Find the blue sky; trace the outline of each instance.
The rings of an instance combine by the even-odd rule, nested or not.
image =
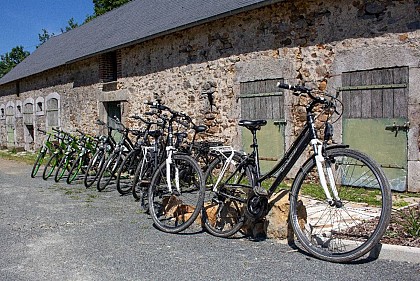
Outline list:
[[[57,35],[61,33],[61,29],[66,27],[69,19],[73,17],[78,24],[81,24],[85,19],[87,15],[93,15],[93,0],[0,0],[0,55],[10,52],[12,48],[17,46],[22,45],[26,51],[33,52],[39,43],[38,34],[42,33],[42,29],[46,29],[51,34],[53,33]]]

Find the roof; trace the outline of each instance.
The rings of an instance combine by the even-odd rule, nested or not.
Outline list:
[[[28,57],[0,79],[0,85],[15,81],[57,67],[84,59],[95,55],[155,38],[167,34],[238,13],[281,1],[268,0],[146,0],[134,0],[68,32],[52,37],[38,48]]]

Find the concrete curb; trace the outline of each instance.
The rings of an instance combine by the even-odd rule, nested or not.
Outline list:
[[[407,262],[411,263],[420,264],[420,248],[404,246],[386,244],[382,244],[382,248],[380,253],[379,255],[379,259],[384,260],[390,260],[394,261]]]
[[[394,261],[405,262],[416,264],[420,264],[420,248],[414,247],[403,246],[387,244],[380,244],[376,247],[369,253],[369,258],[373,259],[388,260]],[[287,239],[276,239],[278,243],[283,244],[288,244]]]

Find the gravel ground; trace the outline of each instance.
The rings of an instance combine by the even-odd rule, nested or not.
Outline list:
[[[82,184],[67,185],[63,182],[56,183],[52,180],[45,181],[38,177],[32,180],[29,175],[31,167],[21,163],[0,159],[0,249],[1,253],[0,266],[0,280],[166,280],[170,279],[183,280],[276,280],[280,279],[305,280],[419,280],[420,269],[418,264],[378,259],[374,260],[366,259],[350,264],[334,264],[321,261],[308,256],[274,240],[255,242],[241,237],[233,239],[220,239],[203,232],[198,226],[186,233],[173,235],[160,232],[153,227],[150,218],[139,210],[138,206],[130,196],[119,196],[117,191],[98,192],[94,189],[85,189]]]

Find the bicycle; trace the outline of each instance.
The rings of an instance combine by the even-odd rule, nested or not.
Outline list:
[[[82,136],[80,140],[79,148],[79,152],[76,159],[70,167],[68,175],[66,179],[66,184],[70,184],[74,181],[81,171],[84,175],[89,163],[92,156],[92,151],[94,151],[96,145],[99,140],[98,138],[94,139],[93,137],[89,136],[78,130],[77,130]]]
[[[67,145],[66,143],[68,139],[69,135],[65,132],[61,130],[55,129],[53,128],[54,131],[56,131],[59,142],[58,145],[48,160],[44,168],[43,174],[42,176],[44,180],[47,180],[54,172],[56,168],[60,162],[63,156],[66,149],[67,149]]]
[[[165,148],[166,156],[164,160],[158,167],[154,173],[148,191],[148,201],[149,213],[156,227],[161,230],[170,233],[177,233],[186,229],[196,220],[201,211],[204,199],[205,191],[204,180],[202,171],[196,160],[188,154],[178,152],[175,145],[174,134],[174,122],[183,123],[182,119],[187,115],[175,111],[159,103],[148,103],[159,110],[168,112],[170,115],[168,118],[167,136],[168,142]],[[182,136],[178,135],[177,139]]]
[[[113,129],[111,126],[107,126],[107,131],[108,131],[107,135],[102,135],[98,137],[98,143],[96,147],[96,150],[89,162],[84,177],[84,184],[86,188],[91,187],[96,181],[99,176],[101,170],[108,157],[113,150],[116,144],[116,140],[112,137],[112,133]],[[103,126],[106,126],[105,122],[96,119],[96,124]]]
[[[57,168],[54,179],[56,181],[54,182],[58,182],[66,175],[66,171],[68,177],[70,170],[81,148],[81,142],[80,144],[81,139],[77,139],[76,137],[69,134],[67,140],[67,146],[65,151],[62,157],[57,166]]]
[[[107,159],[104,163],[99,173],[97,181],[97,190],[102,191],[110,184],[113,179],[116,179],[116,174],[126,156],[132,151],[134,146],[132,142],[128,136],[130,129],[124,126],[119,120],[114,120],[118,125],[122,127],[122,129],[117,129],[121,134],[121,138],[112,151]]]
[[[280,161],[266,174],[262,175],[259,168],[257,132],[266,124],[266,120],[241,120],[238,124],[251,131],[253,138],[251,154],[245,155],[228,148],[221,147],[213,149],[216,157],[206,173],[206,192],[210,200],[206,202],[203,213],[205,228],[215,236],[228,237],[239,231],[246,220],[257,220],[263,218],[268,212],[268,200],[275,192],[292,168],[308,147],[312,150],[310,156],[299,169],[289,192],[290,208],[289,221],[300,244],[306,251],[318,258],[333,262],[347,262],[362,257],[378,244],[386,229],[390,219],[391,203],[391,195],[389,183],[379,165],[365,154],[351,149],[347,145],[327,143],[332,139],[332,126],[329,121],[332,115],[337,112],[335,102],[339,99],[331,95],[315,96],[312,89],[278,83],[279,88],[293,91],[296,96],[304,95],[309,99],[306,109],[307,120],[302,131]],[[314,113],[317,106],[321,106],[328,116],[324,130],[324,142],[318,139]],[[375,193],[376,202],[368,202],[365,193]],[[373,230],[368,231],[363,228],[364,223],[369,223]],[[268,182],[268,190],[263,188],[263,182]]]
[[[149,138],[157,140],[161,134],[161,130],[151,130],[151,126],[160,124],[157,122],[153,122],[136,115],[129,117],[140,121],[147,126],[142,132],[138,131],[133,132],[137,137],[137,139],[132,150],[123,161],[117,175],[117,191],[122,195],[132,192],[133,196],[137,201],[144,197],[140,194],[141,190],[133,190],[133,184],[138,182],[141,177],[143,169],[147,163],[150,163],[146,156],[148,149],[152,147]],[[144,203],[140,205],[144,208]]]
[[[47,154],[52,155],[53,151],[55,151],[58,145],[59,144],[55,141],[51,140],[51,138],[56,138],[55,134],[48,132],[45,131],[38,128],[37,130],[47,136],[47,137],[44,142],[39,151],[36,159],[31,172],[31,177],[34,178],[38,172],[40,167],[44,161],[45,158]]]

